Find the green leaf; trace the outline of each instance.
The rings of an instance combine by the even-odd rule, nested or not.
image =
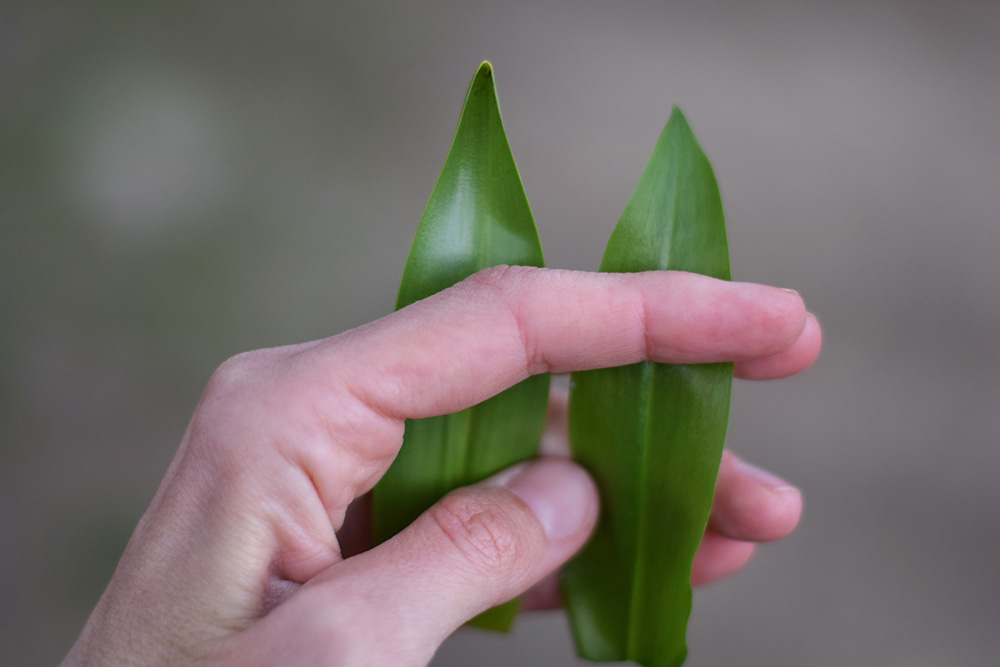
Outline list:
[[[574,457],[594,474],[601,494],[602,513],[593,538],[563,572],[563,592],[579,654],[592,660],[629,660],[652,667],[674,667],[683,663],[687,653],[685,634],[691,607],[691,563],[706,528],[727,428],[733,364],[671,365],[646,362],[630,366],[573,373],[570,400],[570,438]],[[612,235],[600,268],[606,272],[630,272],[671,269],[702,273],[721,279],[730,279],[728,249],[721,200],[712,169],[680,111],[675,107],[634,193]]]
[[[543,266],[544,261],[537,230],[503,129],[491,65],[485,61],[479,68],[469,88],[451,150],[420,223],[405,268],[396,308],[401,308],[451,286],[479,270],[501,264]],[[545,420],[549,382],[547,374],[528,379],[478,405],[458,413],[407,422],[402,447],[396,459],[374,491],[374,527],[378,541],[384,541],[410,524],[415,518],[452,489],[474,483],[512,464],[535,456]],[[476,624],[498,630],[508,630],[518,607],[515,600],[480,617]]]

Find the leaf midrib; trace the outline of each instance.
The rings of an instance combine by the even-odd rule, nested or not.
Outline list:
[[[645,546],[650,526],[650,509],[647,503],[643,501],[647,496],[651,467],[649,463],[652,435],[652,413],[655,393],[654,388],[656,374],[654,361],[646,361],[642,371],[644,375],[642,391],[645,392],[642,431],[643,435],[641,448],[639,486],[639,509],[637,522],[636,553],[646,554]],[[635,621],[641,612],[639,592],[645,580],[646,558],[639,558],[636,563],[630,588],[629,633],[627,644],[627,655],[631,658],[637,657],[637,653],[641,624]],[[670,204],[669,233],[666,237],[666,248],[660,250],[659,268],[663,270],[669,269],[674,264],[672,255],[675,245],[673,241],[678,228],[679,198],[679,170],[670,170],[665,176],[665,180],[673,181],[668,191],[672,194]],[[660,443],[668,447],[670,443]]]

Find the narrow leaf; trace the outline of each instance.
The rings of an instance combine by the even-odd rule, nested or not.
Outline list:
[[[479,270],[501,264],[543,266],[544,262],[537,230],[503,129],[491,64],[483,62],[470,85],[453,144],[420,223],[405,268],[396,308],[401,308],[451,286]],[[549,377],[536,375],[472,408],[453,414],[407,422],[402,446],[397,458],[374,491],[374,520],[377,540],[384,541],[410,524],[416,517],[452,489],[474,483],[514,463],[534,457],[544,424],[548,397]],[[516,612],[516,600],[481,616],[476,624],[500,630],[508,629]]]
[[[574,373],[570,401],[570,436],[574,457],[594,474],[601,494],[602,512],[594,537],[563,573],[564,595],[579,654],[592,660],[631,660],[650,667],[675,667],[683,663],[687,652],[685,633],[691,609],[691,563],[706,528],[728,422],[733,364],[670,365],[647,362],[629,366]],[[601,271],[630,272],[671,269],[702,273],[721,279],[730,279],[728,249],[721,201],[714,174],[681,112],[675,107],[636,189],[608,243]]]

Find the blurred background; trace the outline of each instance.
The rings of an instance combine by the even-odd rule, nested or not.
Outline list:
[[[793,538],[761,548],[744,573],[696,593],[689,665],[972,666],[996,664],[1000,654],[1000,450],[998,446],[1000,290],[1000,2],[960,0],[729,2],[285,2],[272,5],[232,1],[135,3],[5,0],[0,7],[0,643],[6,665],[55,665],[77,636],[169,462],[205,381],[217,365],[238,351],[326,337],[390,312],[409,245],[449,146],[467,85],[481,59],[493,60],[508,134],[552,267],[593,270],[674,103],[680,104],[716,169],[727,213],[735,278],[797,288],[825,325],[825,352],[815,368],[793,380],[736,387],[729,446],[805,489],[805,519]],[[509,638],[462,630],[440,650],[436,665],[577,665],[564,616],[553,613],[524,618]]]

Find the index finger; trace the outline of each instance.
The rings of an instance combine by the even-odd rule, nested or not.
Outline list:
[[[394,418],[421,418],[454,412],[476,404],[535,373],[572,371],[623,365],[645,360],[669,363],[699,363],[764,359],[792,349],[808,320],[802,299],[792,291],[748,283],[734,283],[682,272],[607,274],[521,267],[496,267],[478,273],[451,288],[375,322],[324,341],[308,351],[311,367],[328,379],[337,377],[352,393],[380,414]],[[796,353],[809,358],[797,360],[804,368],[815,358],[815,349]]]

